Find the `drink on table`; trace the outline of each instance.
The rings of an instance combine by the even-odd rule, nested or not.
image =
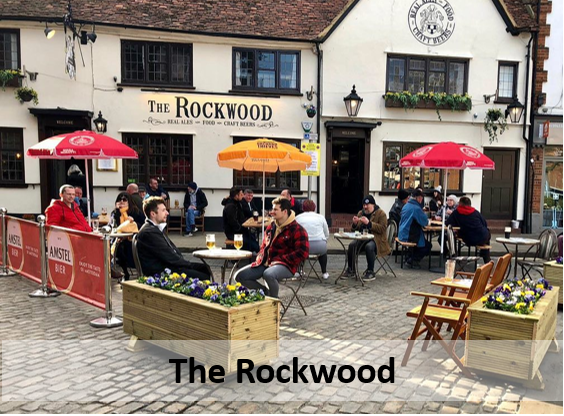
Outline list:
[[[206,237],[206,244],[207,248],[211,250],[215,248],[215,235],[213,234],[207,234]]]
[[[364,236],[368,235],[368,229],[364,228],[362,232],[362,233]]]
[[[253,211],[253,219],[256,223],[257,221],[258,223],[259,215],[258,211]]]
[[[243,244],[243,235],[241,234],[237,234],[235,235],[234,236],[234,245],[237,250],[239,250],[242,248]]]

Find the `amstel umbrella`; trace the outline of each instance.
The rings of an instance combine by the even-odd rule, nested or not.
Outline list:
[[[442,142],[421,147],[410,153],[400,160],[400,167],[405,168],[415,167],[426,168],[437,168],[444,169],[444,206],[446,206],[447,188],[447,175],[449,169],[462,170],[467,168],[470,169],[495,170],[495,163],[481,152],[470,146],[458,144],[453,142]],[[444,237],[445,219],[446,210],[443,210],[442,225],[442,234]],[[441,255],[443,254],[444,238],[441,238]]]
[[[86,185],[88,218],[90,218],[90,198],[88,168],[88,159],[108,159],[112,158],[129,159],[138,159],[138,153],[128,146],[110,137],[90,131],[83,130],[51,137],[44,140],[34,145],[28,149],[26,153],[28,157],[43,159],[85,159],[86,169]]]
[[[265,172],[275,172],[279,170],[283,172],[290,171],[303,170],[312,163],[311,156],[302,152],[297,148],[291,145],[264,138],[259,139],[244,141],[235,144],[219,152],[217,156],[218,166],[247,171],[263,172],[263,193],[262,198],[263,210],[265,206]],[[262,227],[264,233],[264,215]]]

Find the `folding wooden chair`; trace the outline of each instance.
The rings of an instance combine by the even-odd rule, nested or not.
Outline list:
[[[406,253],[410,253],[412,258],[415,247],[418,245],[416,243],[406,242],[401,241],[397,236],[394,241],[401,247],[401,254],[400,252],[401,262],[400,266],[403,270],[404,258]]]
[[[497,286],[502,283],[509,271],[509,267],[511,262],[512,257],[512,253],[508,253],[498,259],[488,282],[486,285],[485,292],[489,292],[490,291]],[[469,288],[465,289],[458,288],[449,294],[449,296],[461,297],[465,297],[467,293]],[[474,273],[470,273],[460,271],[455,273],[455,280],[456,276],[460,276],[464,278],[473,278]]]
[[[394,220],[389,220],[387,228],[387,240],[391,250],[388,256],[382,256],[384,257],[377,256],[376,259],[380,266],[375,273],[377,274],[381,268],[387,275],[388,273],[387,268],[391,272],[394,277],[397,277],[394,271],[391,267],[388,261],[391,257],[393,253],[393,245],[395,241],[397,234],[397,225]]]
[[[432,339],[437,340],[466,376],[472,377],[471,373],[465,367],[460,358],[456,354],[455,349],[457,338],[465,338],[467,311],[468,306],[480,299],[484,292],[493,267],[492,261],[476,270],[471,286],[465,298],[461,298],[420,292],[411,292],[411,295],[424,297],[423,304],[406,313],[408,317],[417,318],[412,334],[408,339],[408,346],[403,359],[401,365],[406,366],[416,339],[422,334],[426,334],[426,340],[423,344],[423,351],[427,349],[428,340]],[[439,332],[441,324],[447,324],[453,328],[451,340],[448,344]],[[436,299],[440,302],[451,303],[460,303],[462,307],[450,306],[438,303],[430,303],[430,299]]]

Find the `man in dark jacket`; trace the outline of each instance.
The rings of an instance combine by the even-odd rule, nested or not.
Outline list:
[[[395,221],[398,227],[401,220],[401,212],[403,207],[407,202],[409,197],[409,193],[405,190],[401,189],[398,192],[398,196],[389,212],[389,218]]]
[[[208,268],[204,264],[198,263],[192,263],[184,258],[178,249],[165,233],[166,221],[169,214],[163,199],[159,197],[149,197],[144,203],[144,212],[147,218],[145,223],[140,230],[137,239],[137,249],[142,269],[144,275],[149,276],[162,272],[167,269],[180,274],[184,273],[189,277],[198,278],[202,280],[206,280],[210,278],[210,273]]]
[[[223,222],[224,232],[228,240],[234,240],[234,234],[243,234],[243,249],[258,253],[259,247],[257,241],[251,235],[248,229],[242,226],[245,220],[241,203],[243,199],[243,191],[237,187],[232,187],[229,196],[222,201],[222,205],[224,205],[223,214]]]
[[[476,246],[489,245],[491,236],[487,223],[479,211],[472,207],[470,198],[466,197],[460,198],[458,208],[450,215],[445,224],[460,228],[458,235],[464,242],[467,246]],[[480,250],[480,255],[487,264],[490,260],[490,249]]]
[[[253,216],[253,212],[257,211],[258,213],[258,210],[256,206],[253,201],[254,195],[253,191],[250,189],[245,189],[244,192],[243,200],[241,202],[243,213],[245,219],[251,218]]]
[[[148,185],[146,189],[148,197],[154,196],[159,197],[160,197],[166,200],[170,200],[168,192],[160,185],[159,184],[157,179],[153,177],[149,179]]]
[[[185,210],[186,220],[186,237],[190,237],[198,230],[195,225],[195,217],[201,216],[208,205],[208,202],[205,193],[199,188],[195,182],[190,182],[187,186],[187,192],[186,192],[183,204]]]
[[[252,289],[262,289],[268,296],[278,297],[280,279],[292,277],[297,270],[301,262],[308,258],[309,252],[309,243],[307,231],[295,220],[295,215],[291,208],[290,201],[282,198],[277,198],[272,202],[273,206],[271,213],[274,220],[265,231],[265,236],[255,262],[241,269],[236,276],[236,280],[246,287]],[[268,286],[268,289],[257,281],[262,277]]]
[[[291,203],[291,208],[295,213],[296,216],[302,213],[303,211],[301,204],[301,202],[293,197],[292,197],[290,189],[286,188],[287,189],[283,189],[280,195],[283,198],[288,199]]]

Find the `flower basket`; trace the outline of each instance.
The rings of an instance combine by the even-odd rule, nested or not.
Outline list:
[[[470,111],[472,108],[471,96],[467,94],[426,93],[411,93],[407,91],[401,92],[388,92],[383,95],[386,108],[403,108],[407,111],[409,109],[433,109],[436,111],[438,118],[442,121],[440,110],[463,111]]]
[[[465,364],[471,370],[520,382],[528,387],[540,389],[544,388],[539,368],[547,351],[553,346],[557,320],[557,301],[560,287],[553,286],[536,304],[532,313],[526,315],[486,308],[481,299],[469,307],[469,322],[467,330]]]
[[[38,95],[36,91],[34,89],[26,87],[20,87],[15,90],[14,94],[16,99],[20,101],[20,103],[29,102],[33,100],[34,105],[38,105]]]
[[[259,348],[262,343],[256,343],[245,349],[232,350],[231,342],[227,351],[225,347],[226,343],[208,342],[215,340],[235,341],[240,340],[250,341],[266,340],[279,341],[279,301],[271,297],[262,301],[227,307],[204,300],[157,288],[133,281],[123,282],[123,328],[125,333],[132,335],[132,340],[140,339],[155,343],[181,355],[192,357],[197,361],[206,365],[222,365],[227,374],[236,371],[237,359],[242,358],[252,359],[255,364],[265,363],[279,355],[277,342],[265,343],[266,348]],[[191,342],[185,348],[179,340],[189,340],[202,343],[202,348],[190,348]]]
[[[315,106],[311,105],[307,106],[306,107],[306,115],[310,118],[312,118],[316,116],[317,112]]]
[[[488,110],[485,117],[484,124],[484,130],[488,132],[490,144],[498,140],[498,134],[501,135],[507,128],[507,124],[506,119],[504,115],[501,110],[493,108]]]
[[[554,286],[558,286],[562,288],[563,282],[563,264],[559,264],[555,261],[551,261],[544,264],[544,271],[543,276],[548,282]],[[563,304],[563,298],[562,291],[563,290],[559,291],[558,302],[559,306]]]

